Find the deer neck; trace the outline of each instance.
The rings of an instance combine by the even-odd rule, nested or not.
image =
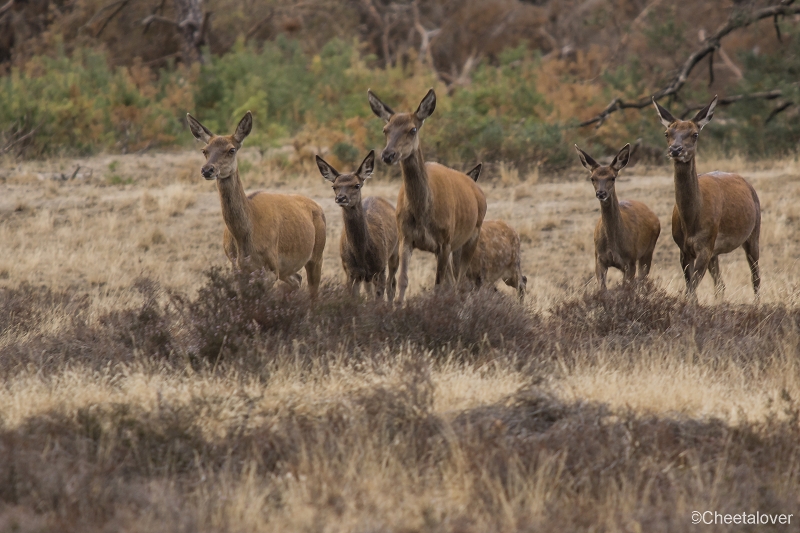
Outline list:
[[[695,225],[700,213],[702,201],[694,157],[688,163],[674,161],[674,178],[675,186],[676,204],[680,218],[690,233]]]
[[[363,260],[366,256],[369,243],[369,236],[362,203],[360,201],[356,206],[343,208],[343,212],[344,228],[348,243],[355,255]]]
[[[244,256],[249,256],[251,251],[253,229],[253,225],[250,205],[237,170],[235,174],[225,179],[217,179],[217,186],[220,198],[223,219],[234,240]]]
[[[616,237],[622,233],[622,221],[621,212],[618,199],[615,190],[610,196],[608,202],[601,202],[601,216],[609,238],[613,242],[617,242]]]
[[[427,216],[432,210],[433,201],[427,173],[421,148],[417,148],[409,157],[401,161],[401,167],[404,183],[405,193],[410,209],[418,218]]]

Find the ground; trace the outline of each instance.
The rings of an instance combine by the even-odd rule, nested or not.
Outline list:
[[[0,452],[38,473],[14,446],[26,442],[59,467],[57,479],[0,492],[0,530],[193,530],[414,531],[559,530],[559,525],[582,531],[688,530],[690,511],[755,512],[757,503],[788,514],[800,509],[797,453],[780,443],[798,430],[794,399],[800,398],[797,324],[789,318],[775,322],[776,315],[795,317],[800,295],[800,206],[800,168],[793,159],[758,165],[735,159],[702,160],[698,171],[739,170],[759,192],[762,209],[762,303],[755,305],[743,250],[720,258],[727,291],[723,301],[715,301],[710,277],[701,284],[697,309],[681,301],[684,285],[670,224],[674,195],[670,166],[624,169],[616,185],[619,198],[644,201],[663,224],[651,272],[653,290],[662,290],[672,316],[705,316],[723,326],[723,317],[757,316],[752,332],[732,328],[732,339],[715,337],[704,346],[690,327],[684,334],[669,326],[660,336],[598,337],[589,331],[578,348],[561,351],[555,338],[545,364],[532,371],[526,354],[464,361],[457,350],[439,357],[412,347],[355,362],[336,352],[328,362],[293,363],[288,351],[269,366],[269,376],[253,376],[236,366],[193,369],[153,363],[144,352],[123,363],[109,362],[106,368],[65,361],[42,375],[33,363],[6,364],[0,396]],[[215,184],[201,179],[199,151],[10,163],[0,167],[4,190],[0,203],[0,285],[11,291],[27,284],[86,296],[89,325],[141,299],[134,282],[143,276],[159,282],[161,288],[195,298],[210,266],[230,268],[222,250],[223,225]],[[479,178],[488,201],[487,219],[504,219],[520,232],[528,293],[524,309],[514,308],[540,321],[561,319],[571,303],[594,297],[593,231],[600,207],[583,172],[522,174],[503,164]],[[166,410],[185,422],[198,440],[190,467],[150,466],[105,475],[91,470],[101,452],[85,455],[80,445],[59,455],[37,431],[63,417],[63,434],[83,434],[87,411],[115,438],[107,449],[129,442],[108,427],[132,420],[142,424],[139,434],[171,435]],[[306,194],[324,206],[329,228],[322,279],[334,284],[344,281],[337,248],[343,221],[329,186],[310,164],[305,171],[285,172],[251,148],[240,154],[245,189]],[[9,354],[38,335],[60,335],[70,318],[55,311],[29,327],[19,325],[0,330],[0,348]],[[436,264],[431,254],[415,252],[409,277],[411,297],[430,296]],[[583,439],[619,443],[633,469],[621,472],[613,447],[583,464],[574,448]],[[399,183],[381,163],[363,191],[395,201]],[[412,434],[384,425],[401,408],[418,413]],[[774,454],[777,472],[757,468],[760,446]],[[307,448],[297,456],[279,451],[289,434]],[[743,496],[738,483],[756,479],[760,496]],[[114,475],[128,481],[137,496],[119,496]],[[593,477],[602,464],[617,476],[607,486]],[[504,437],[503,456],[483,448]],[[262,454],[264,445],[278,449],[274,466]],[[747,359],[745,343],[752,343],[760,360]],[[618,287],[622,276],[612,269],[608,285]],[[409,444],[426,431],[426,445]],[[538,428],[541,412],[554,420]],[[512,302],[513,290],[499,289]],[[638,458],[639,441],[648,453]],[[259,446],[259,454],[240,451]],[[759,332],[774,323],[774,332]]]

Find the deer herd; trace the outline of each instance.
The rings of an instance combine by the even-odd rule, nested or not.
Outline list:
[[[520,301],[524,298],[527,281],[520,268],[520,239],[516,231],[502,220],[484,220],[488,202],[477,183],[482,168],[480,164],[466,174],[423,158],[419,132],[436,107],[436,96],[431,88],[413,113],[395,112],[370,90],[367,99],[374,114],[384,121],[385,146],[379,157],[387,165],[399,164],[403,176],[395,208],[384,197],[362,197],[361,190],[375,169],[375,151],[370,151],[354,173],[341,173],[318,155],[315,159],[320,172],[333,188],[335,203],[342,208],[344,227],[340,240],[340,254],[349,289],[355,297],[364,283],[376,298],[403,303],[407,289],[409,262],[414,249],[430,252],[437,256],[435,286],[492,286],[501,279],[516,290]],[[237,166],[237,153],[253,127],[252,115],[248,110],[231,136],[215,135],[191,115],[186,115],[193,136],[204,143],[205,164],[200,171],[205,179],[216,181],[224,223],[223,248],[234,269],[248,272],[263,271],[265,275],[294,289],[301,285],[300,271],[304,266],[311,297],[319,291],[327,225],[321,205],[306,196],[256,191],[246,195]],[[666,128],[668,154],[674,165],[675,204],[672,216],[672,236],[679,249],[687,296],[696,300],[696,290],[707,269],[711,273],[718,297],[724,290],[718,256],[743,247],[750,268],[754,293],[758,298],[760,282],[758,262],[761,217],[759,199],[753,187],[739,174],[716,171],[697,176],[695,154],[700,131],[711,120],[717,101],[717,96],[690,120],[678,120],[653,99],[659,120]],[[606,167],[575,145],[582,165],[589,170],[601,214],[594,231],[596,279],[601,290],[605,290],[608,267],[621,270],[625,283],[640,278],[648,276],[661,227],[658,217],[642,202],[618,199],[614,182],[630,159],[630,146],[626,144]]]

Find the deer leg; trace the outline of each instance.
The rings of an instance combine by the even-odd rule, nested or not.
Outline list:
[[[756,229],[747,241],[743,245],[748,263],[750,269],[754,293],[757,299],[759,295],[760,283],[759,254],[759,233],[760,227],[757,225]]]
[[[712,259],[712,255],[710,251],[704,248],[697,256],[694,262],[694,269],[692,277],[692,288],[691,292],[696,295],[696,291],[705,274]]]
[[[411,243],[407,241],[401,241],[400,251],[399,272],[399,278],[398,282],[399,288],[399,293],[397,301],[401,305],[404,300],[406,290],[408,286],[408,268],[413,249]]]
[[[639,280],[643,279],[647,277],[651,268],[653,252],[651,252],[642,257],[639,261]]]
[[[386,286],[386,269],[384,269],[373,278],[373,287],[376,299],[382,301]]]
[[[623,281],[629,283],[633,281],[636,275],[636,263],[637,262],[633,261],[625,266]]]
[[[725,285],[722,279],[721,272],[719,264],[719,256],[713,256],[708,264],[708,270],[714,282],[715,286],[715,297],[719,299],[723,296],[725,289]]]
[[[597,281],[599,285],[601,291],[605,291],[607,289],[606,282],[607,273],[608,267],[602,264],[600,260],[596,258],[596,265],[595,272]]]
[[[680,252],[680,261],[686,284],[686,294],[688,295],[692,293],[692,274],[693,268],[692,261],[686,253],[682,249]]]
[[[360,281],[353,277],[348,279],[348,291],[353,299],[359,297],[360,287]]]
[[[394,300],[397,286],[396,274],[399,264],[399,255],[395,252],[390,256],[388,266],[388,277],[387,300],[390,304]]]
[[[459,283],[469,269],[471,261],[473,257],[479,241],[480,234],[479,232],[472,237],[463,245],[459,251],[459,261],[455,273],[457,283]]]
[[[444,283],[446,278],[452,277],[451,248],[448,242],[441,245],[437,255],[437,267],[435,283],[437,287]]]
[[[293,291],[298,289],[301,285],[302,281],[302,277],[300,273],[295,273],[289,276],[288,276],[281,279],[282,282],[289,286],[289,290]]]
[[[317,295],[320,283],[322,271],[322,259],[321,257],[317,260],[309,261],[305,266],[310,295],[313,299]]]

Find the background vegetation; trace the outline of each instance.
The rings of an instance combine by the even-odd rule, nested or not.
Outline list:
[[[208,1],[214,24],[201,62],[182,62],[171,27],[141,26],[144,4],[124,4],[120,13],[88,0],[67,5],[61,13],[38,21],[42,29],[9,47],[0,84],[0,148],[19,157],[111,151],[122,152],[190,145],[183,117],[189,110],[215,131],[227,132],[246,109],[254,111],[258,123],[249,143],[263,151],[282,146],[294,148],[280,154],[288,165],[305,158],[307,151],[325,151],[348,165],[366,150],[380,145],[380,129],[369,111],[364,94],[369,87],[397,109],[413,109],[428,87],[436,87],[439,100],[436,116],[426,124],[425,147],[430,157],[454,165],[477,161],[508,161],[523,167],[562,167],[572,160],[569,148],[574,141],[607,152],[640,138],[641,156],[661,151],[660,129],[649,110],[628,110],[609,118],[600,128],[575,126],[596,113],[615,97],[638,99],[665,85],[702,37],[739,10],[753,10],[770,2],[751,2],[746,6],[703,1],[684,11],[669,3],[626,1],[530,3],[482,0],[461,3],[371,2],[377,20],[392,21],[385,45],[374,43],[377,22],[362,11],[365,3],[267,2],[255,12],[228,0]],[[781,89],[781,98],[748,100],[720,110],[704,141],[718,152],[765,159],[795,153],[800,137],[797,114],[800,43],[797,18],[778,19],[779,36],[767,19],[728,36],[710,71],[698,65],[679,99],[665,103],[680,115],[713,97]],[[20,7],[0,20],[29,23],[30,8]],[[433,37],[428,48],[421,39],[425,27]],[[409,33],[402,40],[395,30],[408,25]]]

